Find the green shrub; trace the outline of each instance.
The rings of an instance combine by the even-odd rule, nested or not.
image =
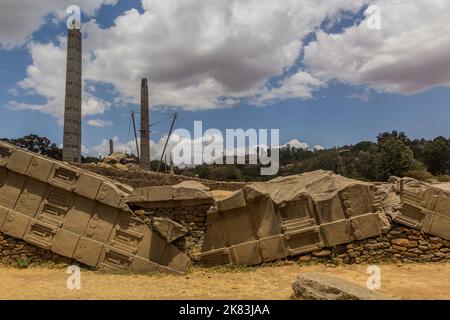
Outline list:
[[[17,259],[17,260],[15,264],[18,269],[24,269],[28,267],[30,263],[30,260],[27,258],[21,258]]]
[[[405,175],[407,177],[413,178],[422,181],[426,181],[432,179],[436,179],[436,177],[434,176],[425,169],[415,169],[406,172]]]

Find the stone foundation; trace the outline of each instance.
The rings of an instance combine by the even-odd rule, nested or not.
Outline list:
[[[206,224],[206,220],[207,212],[210,206],[211,205],[204,205],[180,206],[160,208],[154,208],[142,210],[135,210],[135,214],[141,218],[151,227],[151,217],[158,217],[167,218],[179,223],[185,227],[189,231],[187,235],[175,241],[174,243],[177,247],[188,255],[192,259],[195,254],[201,251]]]
[[[431,236],[414,229],[395,224],[393,224],[393,228],[386,234],[378,237],[357,241],[344,245],[340,245],[333,248],[327,248],[307,254],[302,255],[297,259],[300,261],[325,261],[338,264],[342,263],[351,264],[367,263],[394,262],[410,263],[411,262],[431,262],[450,261],[450,242],[437,237]]]
[[[55,265],[67,266],[73,264],[74,260],[64,257],[47,250],[36,247],[21,240],[15,239],[0,232],[0,265],[24,268],[30,266],[46,264],[51,265]]]
[[[377,237],[354,242],[344,245],[340,245],[333,248],[327,248],[291,258],[300,262],[309,262],[343,264],[405,263],[450,262],[450,241],[428,235],[417,230],[395,224],[393,229],[387,234]],[[0,265],[24,268],[30,266],[48,265],[64,267],[76,263],[76,261],[37,247],[22,241],[0,233]],[[207,206],[200,207],[191,207],[167,208],[156,208],[148,212],[139,211],[141,216],[148,224],[152,216],[166,217],[180,223],[189,230],[188,235],[174,243],[189,255],[199,252],[202,244],[205,225]]]

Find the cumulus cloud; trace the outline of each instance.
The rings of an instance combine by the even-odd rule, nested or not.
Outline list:
[[[137,154],[136,149],[136,143],[134,139],[125,142],[121,141],[118,136],[114,136],[112,140],[114,144],[114,152],[122,152],[130,154]],[[160,138],[160,140],[156,142],[152,140],[150,142],[150,150],[151,160],[159,160],[163,151],[165,143],[167,139],[167,135]],[[86,150],[86,154],[94,156],[107,156],[109,153],[109,139],[104,138],[101,143]],[[175,144],[176,138],[175,136],[174,140],[171,139],[168,144],[165,154],[169,155],[171,151]],[[140,138],[138,138],[138,143],[140,147]],[[187,141],[183,142],[186,143]]]
[[[263,105],[275,101],[297,98],[307,99],[312,98],[312,93],[321,87],[324,87],[326,84],[318,79],[313,77],[308,72],[300,71],[280,81],[277,86],[270,88],[266,88],[253,99],[253,103],[256,105]]]
[[[22,110],[26,109],[43,112],[56,118],[61,122],[64,115],[64,100],[65,84],[66,62],[66,44],[65,39],[59,38],[58,46],[52,43],[43,44],[35,42],[31,42],[28,46],[33,62],[26,71],[28,77],[18,83],[18,87],[24,91],[26,95],[36,95],[45,98],[46,102],[41,104],[32,104],[20,102],[15,100],[9,101],[8,105],[11,109]],[[83,116],[102,114],[111,107],[111,103],[95,96],[89,90],[83,90],[82,106]]]
[[[13,1],[2,1],[0,13],[0,48],[11,48],[24,43],[29,39],[32,33],[45,23],[45,17],[52,13],[56,17],[56,21],[60,22],[66,15],[66,8],[73,4],[73,0],[41,0],[37,1],[21,0],[15,0]],[[82,8],[82,14],[89,16],[94,15],[97,10],[103,5],[115,5],[118,0],[79,0],[75,3]]]
[[[87,121],[87,124],[91,126],[98,127],[103,127],[112,126],[112,121],[108,120],[95,119],[91,119]]]
[[[299,141],[298,139],[292,139],[287,143],[283,145],[282,146],[282,147],[286,147],[288,144],[291,147],[300,148],[305,150],[309,148],[309,145],[307,143]]]
[[[147,77],[150,81],[150,102],[152,106],[166,106],[179,107],[190,110],[229,107],[245,98],[250,104],[261,105],[284,99],[297,98],[310,99],[314,91],[326,84],[302,70],[285,75],[286,69],[294,67],[301,50],[303,39],[311,32],[319,28],[325,18],[339,16],[342,10],[357,10],[362,2],[350,0],[326,1],[304,0],[289,0],[281,2],[266,0],[199,1],[195,0],[142,0],[143,12],[132,9],[119,16],[109,28],[103,29],[93,20],[83,26],[83,80],[90,80],[83,93],[83,115],[103,114],[112,104],[96,96],[94,82],[113,84],[115,93],[114,104],[139,103],[140,78]],[[36,110],[52,115],[61,121],[63,115],[66,49],[65,37],[59,37],[57,44],[32,42],[28,44],[33,63],[27,67],[27,77],[17,85],[28,94],[35,94],[46,98],[45,104],[29,104],[14,100],[9,103],[10,108]],[[94,13],[102,3],[113,4],[115,0],[97,0],[88,4],[80,3],[84,13]],[[269,85],[271,77],[281,78],[275,83]]]
[[[94,19],[81,27],[85,36],[83,46],[83,77],[90,82],[83,94],[83,115],[104,114],[112,104],[97,97],[94,84],[99,82],[112,84],[115,92],[114,105],[124,105],[128,103],[139,103],[140,78],[147,77],[150,81],[150,105],[155,106],[174,106],[189,110],[230,107],[245,99],[249,104],[262,105],[285,99],[311,99],[317,89],[324,87],[333,79],[380,91],[400,93],[415,93],[434,86],[450,84],[450,63],[448,57],[450,26],[446,12],[450,12],[450,2],[435,0],[401,1],[379,0],[370,2],[381,7],[382,21],[381,30],[370,30],[365,21],[352,25],[339,34],[330,33],[330,28],[320,29],[323,23],[331,24],[350,12],[356,12],[370,1],[339,0],[335,1],[297,0],[276,1],[268,0],[226,0],[209,1],[187,0],[142,0],[143,12],[132,9],[121,14],[109,28],[101,28]],[[14,100],[9,103],[10,108],[38,110],[62,119],[64,101],[65,41],[62,37],[57,44],[28,43],[33,63],[27,68],[27,77],[17,85],[28,94],[40,95],[47,100],[44,104],[29,104]],[[84,11],[93,14],[102,3],[113,4],[115,0],[98,0],[82,4]],[[316,39],[303,47],[303,41],[311,32],[316,33]],[[367,101],[369,90],[349,96]],[[304,68],[298,66],[299,56],[303,52]],[[1,17],[5,14],[2,5]]]
[[[318,151],[323,150],[326,148],[320,145],[315,145],[313,148],[313,150]]]
[[[314,145],[311,149],[308,143],[299,141],[298,139],[292,139],[287,143],[281,146],[281,147],[285,147],[288,145],[291,147],[300,148],[306,150],[318,151],[326,149],[323,146],[319,145]]]
[[[321,86],[322,82],[301,70],[292,76],[287,76],[273,87],[267,85],[270,78],[283,75],[286,69],[293,66],[300,53],[303,39],[311,32],[319,28],[324,19],[340,15],[342,9],[357,10],[364,1],[342,0],[332,1],[294,0],[281,1],[263,0],[200,1],[196,0],[171,1],[160,0],[142,0],[143,14],[133,9],[118,17],[113,26],[103,29],[94,21],[84,26],[88,39],[85,47],[92,53],[86,67],[88,79],[112,83],[125,101],[137,103],[139,98],[139,78],[150,77],[150,104],[182,107],[186,109],[201,109],[227,107],[237,103],[240,98],[248,98],[256,104],[266,104],[278,99],[299,98],[310,98],[314,90]]]
[[[384,0],[372,1],[381,9],[381,30],[372,30],[367,27],[367,19],[358,24],[350,27],[339,34],[330,34],[320,30],[317,34],[317,39],[305,47],[304,62],[308,70],[314,76],[326,81],[334,79],[351,84],[368,86],[378,91],[405,94],[410,94],[423,91],[435,86],[450,86],[450,61],[449,57],[450,39],[450,25],[449,21],[450,1],[434,0],[400,1]]]

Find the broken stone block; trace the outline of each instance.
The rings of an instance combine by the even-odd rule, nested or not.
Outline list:
[[[126,200],[127,204],[146,209],[167,207],[186,206],[213,204],[214,201],[212,195],[208,192],[197,187],[195,188],[177,185],[179,186],[153,186],[141,188],[137,188]]]
[[[184,181],[176,185],[173,185],[172,188],[186,188],[197,189],[205,191],[209,191],[210,189],[210,188],[197,181],[187,180],[189,181]]]
[[[137,161],[136,157],[133,156],[122,152],[116,152],[106,157],[103,161],[103,163],[110,164],[110,165],[117,164],[123,164],[123,165],[131,163],[136,163]]]
[[[450,184],[446,183],[430,184],[410,178],[396,178],[396,187],[399,191],[399,198],[401,202],[401,207],[397,210],[387,211],[395,222],[414,228],[426,233],[448,240],[450,240]]]
[[[59,161],[26,151],[6,143],[0,141],[0,231],[9,236],[23,240],[33,245],[76,260],[88,266],[106,270],[127,270],[141,273],[160,271],[180,273],[186,272],[190,264],[190,259],[173,245],[168,243],[154,232],[140,219],[134,215],[126,204],[125,199],[134,190],[130,187]]]
[[[210,265],[224,264],[253,265],[330,247],[380,235],[390,230],[390,225],[384,213],[379,192],[373,184],[350,179],[322,170],[297,175],[276,178],[267,182],[254,183],[222,199],[217,200],[207,216],[207,223],[200,261]]]
[[[367,288],[345,280],[328,276],[320,273],[302,273],[295,281],[292,286],[294,292],[293,299],[300,300],[392,300],[392,297],[375,290],[371,290]]]
[[[176,222],[170,219],[166,218],[157,217],[153,217],[151,220],[151,228],[155,231],[169,243],[171,243],[176,240],[184,236],[189,232],[187,228]]]

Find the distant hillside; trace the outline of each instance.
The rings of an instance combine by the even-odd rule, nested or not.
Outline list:
[[[450,139],[441,136],[431,140],[421,139],[411,140],[402,132],[393,131],[379,134],[375,142],[365,141],[352,145],[320,150],[312,150],[286,145],[280,149],[280,168],[278,175],[283,176],[301,173],[320,169],[329,170],[347,177],[363,180],[376,181],[385,181],[391,176],[410,176],[421,180],[436,179],[444,181],[450,181]],[[274,176],[260,176],[260,165],[204,165],[183,170],[178,170],[180,174],[193,175],[207,179],[234,181],[258,181],[272,179]]]

